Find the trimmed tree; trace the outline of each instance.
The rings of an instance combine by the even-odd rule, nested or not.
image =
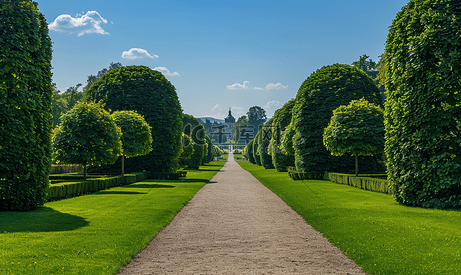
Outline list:
[[[350,156],[337,157],[333,156],[328,152],[323,144],[323,129],[327,127],[334,110],[341,105],[347,105],[350,101],[360,99],[363,97],[370,102],[378,105],[382,105],[382,98],[377,87],[369,76],[361,70],[348,65],[339,64],[335,64],[319,69],[307,78],[301,86],[297,94],[295,105],[293,111],[292,123],[295,128],[296,133],[294,137],[295,163],[298,171],[303,172],[315,172],[320,174],[325,171],[336,171],[353,170],[353,166],[350,165]]]
[[[258,151],[260,141],[261,131],[258,131],[254,139],[253,138],[252,148],[253,156],[254,160],[257,165],[262,166],[261,160],[260,151]]]
[[[192,169],[199,169],[200,165],[202,165],[204,157],[208,155],[208,145],[206,140],[206,136],[204,127],[201,122],[191,115],[184,114],[182,119],[184,127],[183,131],[186,135],[190,136],[192,142],[190,146],[193,146],[193,153],[191,157],[187,159],[185,159],[183,163]]]
[[[323,142],[326,148],[333,156],[341,156],[345,154],[349,154],[355,157],[355,171],[357,177],[358,175],[358,156],[372,156],[377,154],[381,154],[384,150],[384,121],[382,109],[377,105],[371,104],[364,99],[351,101],[347,106],[343,105],[334,110],[329,125],[324,129]]]
[[[246,146],[245,148],[247,156],[246,156],[249,162],[253,164],[256,164],[256,162],[254,158],[253,150],[253,146],[254,140],[251,140]]]
[[[122,135],[121,139],[122,143],[122,151],[121,155],[122,159],[121,174],[123,177],[124,173],[124,162],[125,158],[135,157],[138,156],[145,155],[152,151],[152,140],[151,127],[147,123],[143,117],[134,111],[117,111],[112,114],[112,117],[116,124],[121,130]]]
[[[183,133],[182,136],[183,149],[181,154],[179,158],[180,160],[180,162],[185,162],[185,160],[191,158],[194,152],[194,148],[192,142],[192,141],[189,136]]]
[[[387,157],[388,177],[396,200],[403,204],[417,206],[440,208],[461,206],[461,49],[460,23],[461,19],[461,2],[453,0],[412,0],[396,15],[389,32],[382,64],[386,89],[385,125],[386,133],[386,143],[385,150]]]
[[[0,61],[0,183],[0,210],[23,211],[34,209],[44,203],[49,182],[50,158],[52,123],[51,109],[52,99],[51,73],[52,43],[48,33],[48,25],[43,15],[39,12],[36,2],[24,0],[11,0],[6,2],[2,1],[0,5],[0,46],[1,50]]]
[[[286,167],[294,166],[294,154],[289,155],[282,153],[281,147],[282,137],[282,133],[286,128],[290,124],[292,116],[292,110],[296,99],[291,99],[293,100],[288,101],[284,106],[276,111],[273,118],[273,133],[268,150],[270,155],[272,156],[272,161],[274,166],[278,172],[286,172],[288,168]]]
[[[261,165],[265,167],[265,169],[273,169],[274,167],[273,163],[272,162],[272,158],[268,150],[273,133],[273,129],[272,125],[273,123],[273,119],[270,119],[270,120],[266,122],[260,131],[260,137],[259,135],[260,141],[258,147],[258,149],[260,157]]]
[[[106,164],[113,164],[122,152],[121,136],[122,134],[109,112],[105,111],[99,103],[91,102],[79,102],[69,111],[60,118],[62,122],[55,130],[53,138],[53,147],[54,151],[53,156],[57,163],[76,164],[81,164],[84,168],[84,178],[86,181],[87,171],[87,166]]]
[[[177,167],[177,162],[182,150],[182,111],[175,88],[161,73],[144,66],[129,66],[112,70],[101,76],[101,78],[94,82],[87,91],[87,96],[91,99],[105,102],[105,108],[113,111],[130,110],[134,110],[143,116],[148,124],[152,127],[153,149],[148,155],[130,158],[125,161],[125,168],[126,172],[132,172],[144,170],[158,172],[175,172]],[[111,168],[115,171],[116,167]]]

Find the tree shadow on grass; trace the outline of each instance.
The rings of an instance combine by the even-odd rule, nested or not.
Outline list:
[[[218,172],[222,172],[222,170],[208,169],[200,169],[196,171],[205,171]]]
[[[155,188],[173,188],[176,186],[161,184],[155,184],[157,183],[148,184],[140,183],[142,184],[138,184],[124,185],[119,187],[122,188],[150,188],[148,189]]]
[[[146,193],[138,192],[122,191],[100,191],[102,192],[93,193],[93,195],[112,195],[117,194],[126,195],[124,194],[129,195],[144,194]]]
[[[195,179],[191,178],[193,179],[182,179],[179,181],[184,182],[196,182],[194,183],[199,182],[205,182],[205,183],[209,182],[209,180],[203,179]]]
[[[39,207],[38,209],[26,212],[0,212],[0,234],[16,232],[49,232],[72,231],[89,225],[88,221],[81,217],[57,211],[49,207]]]

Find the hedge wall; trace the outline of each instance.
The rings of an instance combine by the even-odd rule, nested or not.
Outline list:
[[[387,101],[385,111],[386,147],[388,174],[396,200],[407,205],[440,208],[461,207],[461,50],[461,2],[457,0],[412,0],[397,15],[393,22],[388,35],[385,49],[383,70],[385,71]]]
[[[270,140],[269,152],[272,157],[272,162],[274,166],[278,172],[287,172],[287,168],[290,166],[294,166],[294,154],[287,154],[282,151],[282,134],[290,123],[292,118],[292,110],[295,103],[295,99],[291,99],[293,100],[288,101],[284,106],[276,111],[273,118],[273,135],[271,141]]]
[[[358,177],[354,175],[350,174],[330,173],[325,173],[324,178],[325,179],[336,183],[350,185],[361,189],[378,192],[387,194],[390,193],[389,182],[385,179],[370,177],[368,176],[378,176],[376,175],[362,175]]]
[[[171,172],[176,170],[178,158],[182,149],[182,109],[174,86],[159,72],[144,66],[129,66],[109,71],[104,75],[91,86],[88,91],[88,97],[97,101],[101,100],[106,104],[104,108],[114,110],[134,110],[144,117],[147,123],[152,127],[153,151],[147,155],[130,158],[125,161],[125,170],[129,173],[143,170],[161,172]],[[120,162],[118,162],[110,169],[100,171],[115,172],[120,170]]]
[[[0,210],[25,211],[33,209],[43,204],[45,199],[50,165],[51,131],[52,124],[51,107],[52,97],[51,74],[52,43],[48,33],[48,25],[44,17],[38,10],[36,2],[24,0],[11,0],[0,4],[0,117]]]
[[[370,102],[375,104],[382,105],[382,98],[377,87],[369,76],[362,71],[349,65],[335,64],[320,69],[315,72],[305,80],[299,89],[293,109],[293,114],[292,123],[295,128],[296,133],[294,137],[295,161],[296,166],[299,172],[307,172],[344,171],[349,170],[354,171],[354,160],[351,156],[334,157],[328,152],[323,144],[323,129],[328,126],[333,110],[337,108],[341,105],[346,105],[352,100],[357,100],[364,98]],[[368,163],[377,162],[376,158],[370,157]],[[369,168],[363,167],[364,171]]]

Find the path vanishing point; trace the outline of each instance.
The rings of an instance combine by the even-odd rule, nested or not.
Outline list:
[[[210,182],[205,185],[174,218],[130,263],[121,270],[119,274],[365,274],[355,262],[348,258],[303,220],[300,216],[260,182],[236,163],[231,153],[229,160]]]

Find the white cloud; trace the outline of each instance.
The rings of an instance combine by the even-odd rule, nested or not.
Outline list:
[[[257,90],[264,90],[264,88],[258,87],[252,87],[252,89]]]
[[[267,105],[262,108],[267,109],[268,109],[272,107],[273,107],[277,108],[282,106],[282,103],[278,101],[270,101],[266,104]]]
[[[221,111],[222,110],[220,104],[218,104],[214,106],[211,111],[213,112],[216,111]]]
[[[238,83],[236,83],[231,85],[225,86],[228,88],[226,89],[235,90],[239,90],[248,89],[248,86],[246,84],[250,82],[248,81],[244,81],[243,85]]]
[[[178,72],[175,72],[171,73],[167,68],[163,67],[155,67],[154,70],[158,71],[164,74],[164,75],[171,76],[180,76]]]
[[[154,55],[149,54],[146,50],[138,48],[132,48],[128,51],[124,51],[122,54],[122,58],[131,60],[134,59],[140,59],[146,57],[152,58],[153,59],[158,58],[158,56],[154,54]]]
[[[266,85],[265,89],[268,90],[277,89],[277,90],[281,89],[285,89],[289,87],[284,85],[280,84],[282,83],[273,84],[275,83],[270,83]]]
[[[96,11],[88,11],[85,15],[77,14],[76,17],[66,14],[59,15],[53,22],[48,25],[50,30],[62,32],[71,34],[75,32],[80,36],[89,33],[106,34],[110,34],[104,30],[101,25],[107,24],[107,20],[101,17],[101,15]]]

